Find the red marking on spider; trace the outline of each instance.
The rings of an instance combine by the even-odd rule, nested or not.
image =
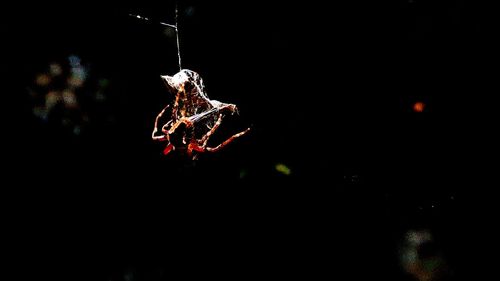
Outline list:
[[[175,99],[172,105],[168,105],[160,112],[156,118],[152,135],[153,141],[168,142],[162,154],[168,155],[171,151],[178,149],[185,150],[188,156],[196,159],[198,153],[211,152],[217,152],[237,138],[242,136],[249,132],[249,128],[232,136],[220,144],[214,147],[207,146],[210,138],[221,124],[224,116],[229,113],[233,114],[237,111],[237,107],[233,104],[223,103],[216,100],[210,100],[204,90],[204,86],[202,78],[196,72],[185,69],[172,76],[162,76],[169,91],[175,94]],[[169,108],[171,108],[171,118],[159,128],[159,122]]]

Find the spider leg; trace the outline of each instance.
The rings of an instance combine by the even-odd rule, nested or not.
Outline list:
[[[206,152],[204,151],[212,152],[216,152],[235,140],[235,139],[244,135],[250,131],[250,128],[247,128],[247,129],[243,131],[232,136],[217,146],[215,147],[207,147],[201,146],[196,143],[190,143],[188,147],[188,151],[192,152],[193,150],[199,152]]]
[[[155,120],[154,128],[152,134],[152,139],[154,140],[163,141],[168,140],[168,137],[166,135],[156,136],[155,135],[158,131],[158,123],[159,119],[163,116],[164,112],[168,109],[169,105],[167,105],[157,116]]]
[[[205,152],[205,147],[201,146],[197,143],[195,142],[191,142],[188,146],[187,150],[187,154],[190,156],[191,156],[193,151],[201,152]]]
[[[193,150],[199,152],[204,152],[208,141],[210,137],[217,129],[220,125],[221,124],[223,115],[221,114],[220,114],[218,119],[214,126],[201,138],[199,142],[193,141],[188,145],[188,150],[187,148],[188,155],[192,155]],[[201,145],[198,144],[201,143]]]
[[[244,135],[250,131],[250,128],[247,128],[247,129],[239,133],[235,134],[220,144],[216,147],[210,148],[212,147],[206,147],[206,150],[210,152],[216,152],[224,147],[228,144],[235,140],[235,139]]]
[[[217,129],[220,125],[221,124],[223,115],[221,114],[220,114],[218,119],[214,126],[210,129],[210,131],[205,134],[202,138],[200,142],[202,143],[202,147],[204,147],[206,146],[209,139]]]
[[[155,136],[153,134],[152,138],[153,140],[158,141],[167,141],[169,140],[168,135],[165,135]]]
[[[171,119],[170,121],[169,121],[164,125],[163,126],[161,129],[161,130],[164,134],[168,134],[168,132],[167,127],[171,125],[172,121]]]
[[[165,155],[169,154],[172,150],[175,150],[175,148],[170,142],[165,148],[163,151],[164,156]]]
[[[158,123],[159,119],[163,116],[164,112],[168,109],[169,105],[167,105],[158,115],[155,120],[155,123],[154,128],[152,134],[152,138],[153,140],[162,141],[167,141],[169,142],[167,146],[165,148],[163,152],[164,156],[170,153],[171,151],[175,149],[175,148],[170,142],[169,136],[164,128],[165,128],[165,126],[171,123],[171,121],[167,122],[167,124],[163,126],[161,130],[163,134],[164,135],[155,136],[155,135],[158,131]]]
[[[192,122],[187,118],[182,118],[179,120],[174,124],[171,127],[167,132],[169,133],[167,134],[172,134],[181,124],[185,124],[188,128],[193,126],[193,122]]]

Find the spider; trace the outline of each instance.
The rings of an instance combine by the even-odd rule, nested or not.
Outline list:
[[[237,138],[242,136],[249,132],[250,128],[233,135],[217,146],[213,147],[207,147],[209,138],[213,135],[220,125],[224,116],[229,113],[233,114],[238,112],[236,105],[209,99],[204,89],[203,81],[199,74],[190,70],[184,69],[173,76],[161,76],[170,92],[176,95],[173,103],[171,113],[171,119],[159,129],[159,121],[171,105],[167,105],[156,117],[152,136],[153,140],[168,143],[162,153],[166,155],[177,148],[186,151],[187,155],[194,159],[198,156],[193,153],[216,152]]]

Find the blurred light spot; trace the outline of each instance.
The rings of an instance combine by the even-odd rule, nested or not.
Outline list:
[[[78,56],[74,55],[72,55],[68,57],[69,62],[72,68],[73,67],[79,67],[81,62],[81,60]]]
[[[129,270],[124,274],[123,279],[126,281],[133,281],[135,280],[135,276],[134,271],[130,270]]]
[[[78,104],[76,96],[74,92],[69,90],[65,90],[63,93],[63,99],[64,105],[68,108],[74,108],[78,107]]]
[[[104,102],[106,100],[106,96],[105,95],[102,91],[99,91],[95,93],[95,100],[98,102]]]
[[[426,260],[422,262],[424,270],[428,272],[437,272],[438,269],[442,266],[443,266],[443,260],[437,257],[433,257],[435,258],[429,258]]]
[[[77,136],[79,136],[81,133],[81,127],[79,126],[75,126],[73,129],[73,134]]]
[[[87,77],[87,71],[84,67],[78,66],[80,67],[73,67],[71,70],[71,74],[70,81],[72,81],[76,83],[74,86],[80,87],[85,81]]]
[[[241,169],[239,174],[239,178],[241,179],[245,178],[248,174],[248,171],[245,169]]]
[[[42,87],[48,86],[51,81],[51,79],[49,75],[45,74],[40,74],[36,76],[36,80],[35,81],[38,86],[44,86]]]
[[[48,116],[47,111],[45,108],[46,107],[39,106],[37,106],[33,108],[33,114],[37,117],[45,121],[47,121]]]
[[[425,107],[425,104],[422,102],[416,102],[413,106],[413,110],[416,112],[420,113],[424,111]]]
[[[63,61],[53,61],[45,66],[46,72],[35,74],[30,85],[27,89],[31,98],[33,115],[44,122],[57,123],[58,127],[72,133],[76,136],[86,133],[86,127],[91,125],[93,119],[99,120],[98,118],[112,119],[111,113],[101,116],[100,111],[103,105],[102,102],[109,98],[106,91],[110,81],[104,78],[89,76],[90,67],[82,64],[83,62],[79,56],[71,55]],[[82,87],[88,84],[88,89],[83,90]],[[64,128],[58,125],[63,125]]]
[[[188,6],[190,7],[187,7],[185,11],[185,15],[189,17],[194,15],[195,13],[195,8],[192,6]]]
[[[278,172],[288,176],[291,175],[291,169],[287,166],[284,164],[280,163],[275,166],[276,171],[278,171]]]
[[[49,66],[49,71],[52,76],[57,76],[61,75],[63,71],[61,65],[57,63],[51,63]]]
[[[432,234],[429,230],[409,230],[406,234],[404,243],[400,247],[400,259],[406,272],[412,275],[415,279],[420,281],[443,280],[450,280],[449,278],[451,273],[444,257],[440,254],[439,247],[433,239]]]
[[[99,83],[99,87],[103,88],[108,87],[110,82],[109,81],[108,79],[100,79],[98,83]]]
[[[61,99],[61,96],[59,92],[55,91],[51,91],[46,95],[45,100],[45,105],[46,109],[50,111]]]
[[[413,245],[418,245],[422,244],[426,242],[432,241],[432,235],[429,231],[425,230],[412,230],[407,232],[406,237],[407,242]]]
[[[361,182],[360,181],[360,176],[356,174],[352,174],[354,175],[346,175],[344,176],[344,180],[349,183],[353,183],[353,184]]]
[[[85,80],[87,76],[87,72],[85,68],[83,67],[75,67],[71,69],[72,75],[82,80]]]
[[[69,77],[67,82],[69,87],[70,86],[72,88],[78,88],[83,86],[84,82],[85,81],[77,76],[71,76],[70,79]]]

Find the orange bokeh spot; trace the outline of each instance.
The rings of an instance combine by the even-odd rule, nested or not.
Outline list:
[[[425,108],[425,104],[422,102],[416,102],[413,106],[413,110],[416,112],[423,112]]]

